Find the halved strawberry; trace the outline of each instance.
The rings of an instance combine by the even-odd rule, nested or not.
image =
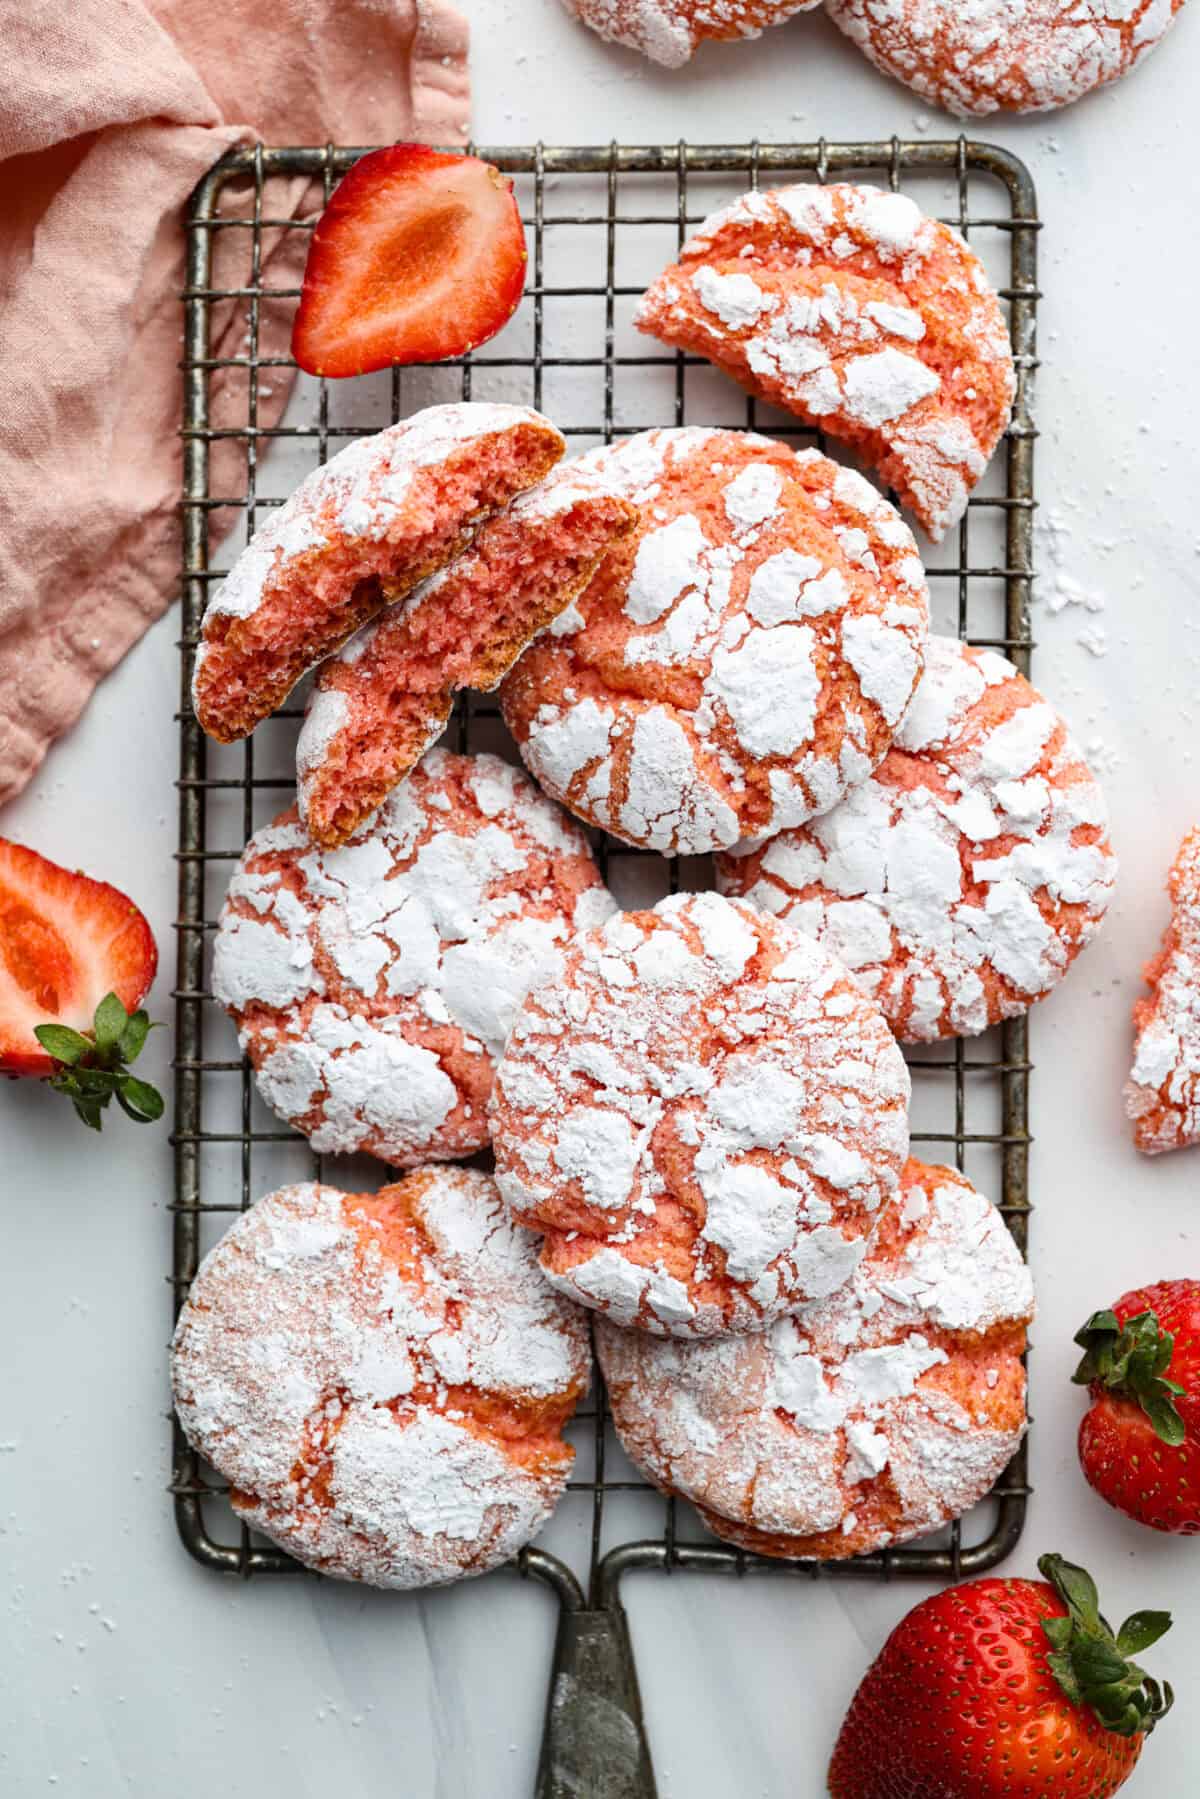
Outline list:
[[[432,362],[463,354],[494,336],[514,313],[523,292],[527,254],[524,231],[511,183],[491,165],[474,157],[441,152],[416,144],[398,144],[364,156],[338,185],[313,233],[292,338],[292,356],[310,374],[345,377],[401,364]]]
[[[55,1020],[82,1032],[92,1028],[96,1007],[113,991],[129,1013],[135,1011],[152,983],[157,963],[157,948],[147,920],[130,899],[110,885],[55,864],[34,851],[0,837],[0,1072],[39,1077],[52,1075],[59,1065],[37,1042],[34,1027]]]

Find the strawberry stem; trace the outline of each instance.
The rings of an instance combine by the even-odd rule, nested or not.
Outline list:
[[[137,1123],[150,1123],[161,1117],[164,1109],[163,1097],[152,1085],[129,1072],[127,1065],[138,1057],[150,1030],[155,1028],[144,1009],[129,1014],[117,994],[109,992],[96,1007],[92,1031],[84,1034],[54,1021],[35,1027],[34,1036],[58,1066],[47,1084],[71,1099],[77,1117],[92,1130],[102,1130],[102,1114],[114,1097],[122,1110]]]
[[[1090,1710],[1104,1728],[1122,1736],[1149,1734],[1172,1707],[1174,1696],[1170,1684],[1156,1681],[1129,1657],[1157,1641],[1171,1626],[1170,1613],[1147,1611],[1131,1614],[1115,1636],[1099,1609],[1098,1591],[1088,1572],[1055,1553],[1041,1556],[1037,1567],[1067,1606],[1067,1616],[1042,1618],[1043,1629],[1051,1648],[1046,1660],[1060,1688],[1074,1705]]]
[[[1076,1384],[1102,1387],[1135,1399],[1161,1440],[1174,1448],[1185,1442],[1186,1427],[1174,1401],[1185,1389],[1165,1376],[1174,1350],[1174,1334],[1161,1328],[1155,1313],[1150,1309],[1128,1320],[1123,1327],[1113,1311],[1095,1312],[1073,1339],[1085,1352],[1072,1378]]]

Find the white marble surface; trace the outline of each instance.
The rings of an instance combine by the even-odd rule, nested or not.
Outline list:
[[[0,1092],[0,1303],[8,1378],[0,1395],[0,1560],[5,1608],[0,1654],[0,1786],[15,1797],[53,1790],[87,1797],[338,1792],[345,1799],[513,1799],[530,1791],[554,1622],[548,1596],[507,1576],[424,1599],[397,1599],[299,1579],[235,1586],[194,1567],[176,1543],[167,1497],[164,1360],[170,1155],[165,1135],[115,1125],[97,1143],[45,1091],[13,1085]],[[1197,1155],[1141,1162],[1129,1147],[1117,1097],[1128,1054],[1127,1009],[1165,916],[1160,881],[1178,838],[1197,817],[1200,537],[1192,430],[1200,399],[1193,321],[1200,259],[1193,216],[1200,127],[1193,86],[1200,21],[1188,16],[1133,80],[1051,118],[987,123],[980,131],[1024,156],[1038,181],[1043,218],[1039,481],[1044,508],[1059,517],[1062,568],[1106,601],[1102,615],[1037,608],[1036,676],[1090,739],[1101,739],[1124,878],[1104,940],[1034,1022],[1033,1258],[1042,1303],[1034,1361],[1033,1503],[1014,1572],[1054,1546],[1092,1565],[1114,1611],[1171,1603],[1178,1623],[1152,1659],[1185,1689],[1200,1656],[1200,1547],[1139,1531],[1092,1497],[1075,1465],[1071,1331],[1133,1281],[1199,1271]],[[627,1595],[663,1799],[817,1799],[834,1729],[861,1670],[917,1592],[909,1586],[636,1576]],[[806,17],[752,45],[703,53],[690,71],[670,76],[595,41],[548,0],[473,0],[476,135],[485,142],[857,137],[947,133],[951,125],[875,74],[821,17]],[[147,908],[165,952],[156,1008],[167,1011],[173,951],[175,618],[152,630],[0,823],[6,833],[130,887]],[[1166,1723],[1127,1791],[1182,1796],[1200,1781],[1200,1748],[1184,1714]],[[1098,658],[1076,640],[1094,622],[1106,628],[1110,651]],[[157,1037],[147,1057],[165,1079],[167,1044]]]

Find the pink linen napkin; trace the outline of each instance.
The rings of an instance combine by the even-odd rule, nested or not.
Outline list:
[[[168,605],[177,588],[183,244],[181,212],[195,183],[229,146],[255,138],[277,144],[463,142],[468,134],[467,26],[448,0],[76,0],[34,0],[7,18],[4,92],[0,99],[0,803],[24,786],[52,741],[77,718],[94,687]],[[308,234],[277,232],[264,240],[264,277],[273,286],[297,286]],[[272,208],[305,217],[320,205],[320,190],[299,180],[272,192]],[[225,441],[212,459],[212,491],[236,492],[243,447]],[[286,354],[290,309],[264,308],[260,354]],[[232,354],[245,329],[232,305],[214,321],[214,355]],[[277,370],[260,405],[260,424],[275,424],[289,395],[288,371]],[[214,381],[214,423],[221,423],[222,392]]]

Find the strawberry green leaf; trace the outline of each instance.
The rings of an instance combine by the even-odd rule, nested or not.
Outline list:
[[[128,1015],[122,1002],[114,992],[110,992],[99,1002],[94,1015],[94,1036],[96,1047],[103,1052],[117,1045],[128,1021]]]
[[[1056,1589],[1067,1605],[1074,1619],[1095,1630],[1099,1620],[1099,1596],[1094,1582],[1086,1570],[1068,1562],[1057,1553],[1041,1556],[1038,1565],[1043,1575]]]
[[[90,1040],[68,1026],[53,1023],[48,1023],[34,1027],[34,1034],[43,1049],[57,1061],[70,1065],[75,1064],[93,1048]]]
[[[122,1060],[126,1063],[131,1063],[136,1060],[144,1045],[151,1026],[148,1015],[145,1010],[138,1010],[130,1016],[120,1036],[119,1047]]]
[[[1139,1396],[1141,1407],[1161,1441],[1171,1447],[1177,1447],[1183,1444],[1186,1438],[1186,1427],[1173,1401],[1171,1394],[1166,1392],[1152,1392]]]
[[[162,1116],[165,1104],[160,1093],[150,1084],[131,1075],[123,1076],[122,1083],[115,1091],[118,1102],[129,1116],[140,1122],[153,1122]]]
[[[84,1066],[73,1070],[70,1078],[74,1090],[86,1095],[96,1096],[111,1095],[121,1083],[123,1076],[118,1072],[107,1069]]]
[[[1047,1660],[1058,1684],[1069,1700],[1082,1709],[1086,1704],[1083,1690],[1076,1676],[1070,1654],[1065,1651],[1057,1651],[1048,1655]]]
[[[1172,1621],[1169,1612],[1153,1611],[1140,1611],[1131,1615],[1122,1625],[1117,1637],[1117,1647],[1125,1657],[1137,1655],[1157,1641],[1170,1629]]]

